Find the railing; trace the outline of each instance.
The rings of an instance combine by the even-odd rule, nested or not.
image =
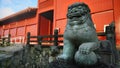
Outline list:
[[[27,33],[27,45],[31,45],[31,42],[37,42],[38,45],[44,45],[41,43],[48,43],[46,42],[53,43],[54,46],[58,46],[58,42],[59,43],[64,41],[62,40],[57,39],[64,36],[62,35],[58,35],[58,30],[56,28],[54,31],[54,35],[50,35],[40,36],[31,36],[30,32]],[[30,40],[32,39],[38,39],[36,40]],[[32,43],[32,45],[33,45],[33,44]]]
[[[58,31],[56,28],[54,31],[54,35],[50,35],[40,36],[31,36],[30,32],[27,33],[27,45],[31,45],[31,42],[35,42],[39,45],[44,45],[41,43],[47,42],[45,43],[49,42],[47,43],[53,43],[54,46],[58,46],[58,43],[62,43],[63,41],[64,40],[59,40],[59,38],[63,38],[63,35],[58,35]],[[115,28],[110,26],[108,26],[107,25],[106,30],[105,32],[100,32],[96,34],[99,36],[105,36],[107,40],[110,40],[114,46],[115,44]],[[30,40],[32,39],[38,39],[36,40]],[[45,40],[45,38],[46,38],[46,39]],[[48,38],[49,38],[49,39],[48,40]],[[53,40],[53,38],[54,38],[54,39]]]
[[[0,38],[0,44],[3,46],[7,46],[5,45],[9,46],[10,44],[10,39],[11,35],[9,33],[8,36],[7,36]]]

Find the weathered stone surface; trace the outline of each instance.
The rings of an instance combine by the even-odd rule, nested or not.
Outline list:
[[[49,65],[49,63],[55,61],[53,60],[57,60],[56,59],[57,54],[53,56],[52,52],[51,47],[47,47],[33,46],[32,47],[28,45],[23,47],[23,45],[16,45],[14,46],[4,47],[0,48],[0,68],[47,68]],[[60,52],[59,50],[58,52]]]
[[[13,51],[15,47],[13,47],[13,50],[11,46],[12,52],[7,52],[3,51],[3,53],[1,50],[0,55],[0,68],[77,68],[81,68],[81,67],[79,67],[78,64],[77,66],[75,62],[72,62],[68,63],[62,60],[56,60],[57,53],[56,56],[52,56],[52,52],[50,47],[44,47],[38,48],[38,46],[32,46],[34,47],[26,46],[25,46],[21,49],[15,50],[15,52],[13,52]],[[112,67],[108,67],[109,65],[103,63],[99,63],[100,64],[95,66],[99,66],[95,68],[114,68]],[[59,49],[59,55],[62,51],[62,49]],[[117,65],[116,68],[119,68],[120,65]],[[92,67],[88,67],[90,68],[94,68],[94,66]],[[83,68],[87,68],[86,67],[82,67]],[[16,47],[18,47],[17,45]],[[37,51],[36,49],[37,47]],[[42,50],[39,50],[40,49]]]
[[[88,66],[84,65],[86,66],[82,65],[78,65],[80,66],[76,65],[76,63],[74,62],[68,63],[63,60],[59,59],[61,60],[57,60],[51,63],[50,63],[48,68],[117,68],[114,66],[110,66],[107,64],[99,62],[96,64]]]

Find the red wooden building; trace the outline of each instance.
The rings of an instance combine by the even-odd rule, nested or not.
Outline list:
[[[58,29],[59,30],[59,34],[63,34],[64,32],[65,27],[67,19],[66,20],[67,7],[71,4],[75,2],[84,2],[89,5],[89,6],[91,10],[92,18],[94,22],[95,27],[97,32],[103,32],[105,27],[113,21],[115,21],[116,35],[116,44],[119,45],[120,45],[120,10],[119,5],[120,7],[120,1],[118,0],[38,0],[38,9],[34,8],[29,8],[14,14],[10,16],[6,17],[2,19],[0,19],[0,25],[1,23],[0,30],[0,35],[3,36],[4,36],[10,33],[11,34],[13,39],[19,37],[23,37],[23,40],[25,40],[25,37],[27,32],[31,32],[33,36],[34,35],[45,35],[52,34],[54,29]]]
[[[1,38],[3,36],[8,36],[6,35],[11,34],[11,42],[18,43],[24,43],[25,41],[25,37],[27,32],[32,32],[33,35],[37,35],[37,27],[36,16],[37,8],[28,8],[26,9],[21,11],[7,17],[0,19],[0,26],[1,24],[0,29],[0,34]]]

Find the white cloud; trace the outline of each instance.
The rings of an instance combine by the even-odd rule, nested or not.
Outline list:
[[[14,13],[14,11],[10,8],[0,8],[0,18],[3,18],[10,15]]]

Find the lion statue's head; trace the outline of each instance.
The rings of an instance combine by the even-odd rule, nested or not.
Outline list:
[[[82,17],[80,16],[84,15],[88,13],[90,13],[90,9],[89,8],[87,4],[86,6],[86,4],[82,2],[83,3],[78,2],[77,3],[70,5],[68,8],[67,18],[78,17]]]
[[[95,29],[93,22],[91,18],[91,16],[90,11],[91,13],[90,9],[87,4],[86,4],[82,2],[77,2],[73,4],[68,7],[67,17],[68,21],[68,23],[73,21],[76,20],[80,22],[78,23],[82,23],[80,24],[85,23],[86,23],[91,27]]]

